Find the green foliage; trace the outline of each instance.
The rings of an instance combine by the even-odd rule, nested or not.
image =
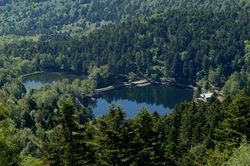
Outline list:
[[[221,82],[221,80],[220,80],[222,76],[221,77],[221,72],[218,68],[217,70],[213,71],[215,70],[210,70],[209,72],[208,79],[210,83],[216,86],[220,86]]]
[[[16,82],[6,83],[3,88],[9,95],[11,95],[16,98],[19,99],[26,93],[26,90],[23,84],[19,81],[14,81]]]
[[[11,114],[10,110],[4,105],[1,102],[0,105],[0,165],[13,166],[17,166],[19,162],[19,158],[18,154],[19,150],[18,147],[13,138],[13,134],[15,133],[15,128],[12,120],[10,120]]]
[[[241,140],[244,136],[248,137],[249,135],[248,131],[250,130],[249,126],[250,122],[250,116],[249,112],[250,108],[248,102],[249,104],[250,100],[249,95],[247,91],[242,91],[234,97],[232,103],[229,108],[229,111],[225,112],[225,116],[224,119],[220,125],[218,129],[216,129],[215,134],[215,138],[217,142],[219,139],[219,143],[217,143],[218,148],[223,151],[224,149],[228,149],[239,146]]]
[[[7,108],[6,107],[4,104],[0,103],[0,120],[3,120],[7,118],[11,117],[11,113],[9,109]]]
[[[58,165],[73,166],[84,165],[88,163],[92,160],[89,156],[88,146],[85,139],[86,136],[84,131],[85,127],[78,124],[75,115],[76,110],[74,105],[71,99],[67,99],[63,101],[60,107],[59,114],[54,118],[57,125],[52,132],[52,137],[51,142],[46,143],[47,148],[47,158],[51,161],[51,165]]]
[[[249,145],[241,141],[249,142],[250,120],[250,101],[249,90],[239,90],[250,85],[250,61],[249,2],[242,0],[201,1],[171,0],[154,1],[150,0],[117,0],[53,1],[47,1],[41,0],[34,2],[32,7],[29,0],[21,1],[0,0],[0,16],[2,23],[0,29],[0,52],[0,165],[42,165],[46,164],[75,166],[82,165],[219,165],[226,164],[230,165],[247,163],[249,158]],[[142,77],[157,80],[165,79],[187,84],[194,84],[200,81],[202,89],[196,89],[195,98],[204,90],[214,86],[223,87],[223,92],[226,96],[226,101],[220,102],[213,97],[208,103],[196,102],[184,103],[176,106],[171,114],[161,117],[156,113],[150,113],[144,108],[134,119],[127,119],[124,111],[120,107],[112,106],[107,115],[94,119],[88,106],[96,88],[100,88],[122,81],[133,81]],[[88,75],[84,80],[77,79],[72,82],[64,80],[52,85],[48,85],[42,88],[26,91],[19,77],[37,71],[54,71]]]
[[[230,96],[235,95],[238,91],[244,87],[248,87],[250,85],[249,64],[250,50],[250,46],[249,41],[245,41],[244,44],[245,45],[244,52],[245,52],[244,56],[242,60],[239,60],[238,59],[239,63],[243,63],[240,61],[243,61],[245,65],[244,69],[243,67],[240,73],[238,72],[236,72],[232,73],[228,80],[225,83],[225,84],[222,89],[224,95],[226,96]]]
[[[38,98],[43,97],[43,93],[53,96],[47,89],[47,92],[43,90],[36,90],[32,91],[23,98],[19,100],[16,106],[0,104],[0,125],[1,135],[0,144],[1,162],[9,162],[11,166],[16,164],[27,165],[40,165],[46,163],[53,165],[161,165],[219,165],[225,163],[233,163],[237,161],[243,162],[235,149],[239,148],[243,156],[247,151],[241,145],[243,138],[249,142],[250,107],[250,98],[248,90],[240,91],[237,95],[222,102],[212,99],[207,103],[199,103],[194,102],[186,103],[176,106],[171,114],[161,117],[156,113],[150,113],[143,108],[136,117],[132,119],[126,119],[126,114],[120,107],[112,106],[107,114],[94,120],[79,120],[80,116],[79,111],[83,111],[70,95],[64,95],[46,100],[48,106]],[[21,119],[16,118],[21,110]],[[40,92],[42,96],[38,96]]]
[[[127,134],[127,126],[125,120],[125,112],[123,112],[118,106],[117,108],[113,106],[106,115],[102,117],[97,119],[97,122],[96,127],[98,128],[96,137],[95,139],[97,144],[100,145],[97,151],[100,157],[100,161],[97,162],[101,165],[123,165],[129,162],[130,158],[128,155],[128,149],[126,149],[128,145]]]
[[[99,68],[94,67],[90,73],[89,78],[95,83],[95,87],[100,88],[111,85],[113,82],[114,84],[114,80],[112,75],[109,71],[109,67],[107,66],[103,66]]]
[[[250,162],[250,145],[245,142],[246,143],[242,143],[238,148],[234,150],[232,155],[229,159],[229,160],[224,164],[233,166],[240,165],[248,165]]]
[[[0,165],[13,166],[14,164],[14,166],[18,164],[18,158],[17,151],[17,147],[10,142],[9,142],[5,136],[0,133]]]
[[[244,42],[245,46],[245,54],[244,59],[246,64],[249,66],[250,62],[250,41],[246,41]],[[247,68],[248,70],[249,72],[249,68]]]
[[[4,44],[0,52],[6,56],[19,57],[20,62],[14,69],[18,75],[35,70],[61,71],[72,73],[89,75],[92,79],[96,87],[100,88],[109,85],[117,81],[126,81],[131,78],[133,72],[139,77],[151,78],[155,80],[159,80],[164,76],[173,78],[179,82],[187,84],[194,84],[200,80],[208,80],[212,86],[222,87],[227,79],[236,72],[242,73],[244,85],[249,83],[248,58],[248,47],[249,33],[248,29],[250,16],[245,8],[232,7],[227,10],[221,10],[215,11],[208,8],[194,8],[170,10],[151,15],[147,17],[134,18],[128,21],[109,27],[104,27],[91,33],[84,37],[74,36],[56,33],[53,35],[41,35],[39,41],[31,40],[25,40],[21,42],[13,42]],[[226,84],[226,89],[236,89],[240,86],[234,82]],[[3,83],[6,82],[6,75],[2,75]],[[30,65],[25,65],[30,62]]]
[[[31,156],[25,156],[23,157],[22,157],[20,165],[23,166],[44,166],[44,163],[41,159],[35,158]]]
[[[241,82],[243,82],[239,79],[241,79],[239,73],[234,73],[230,76],[229,80],[226,81],[225,85],[224,85],[222,90],[224,95],[229,96],[231,96],[237,93],[241,88]]]
[[[112,24],[143,15],[148,15],[155,12],[163,10],[190,7],[202,7],[216,9],[227,9],[233,6],[247,6],[247,3],[238,3],[239,0],[235,2],[230,0],[222,0],[218,1],[214,0],[210,1],[209,0],[201,1],[189,1],[181,0],[177,1],[173,0],[158,1],[146,0],[105,0],[99,1],[95,0],[77,1],[58,1],[60,2],[41,0],[37,1],[23,0],[12,1],[6,0],[4,1],[0,1],[0,16],[3,22],[0,27],[0,34],[15,34],[19,35],[36,34],[56,32],[67,33],[77,35],[81,32],[89,33],[96,29],[108,26]]]

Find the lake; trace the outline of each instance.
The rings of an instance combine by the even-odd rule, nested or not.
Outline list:
[[[85,77],[84,76],[80,76],[67,74],[63,73],[55,72],[41,72],[43,73],[38,73],[25,76],[24,75],[21,79],[27,91],[33,88],[38,88],[44,86],[48,84],[55,83],[58,81],[65,79],[69,79],[67,80],[72,81],[77,78],[82,79]]]
[[[116,104],[120,106],[125,110],[127,114],[127,118],[132,118],[136,116],[140,109],[145,108],[151,112],[157,111],[160,115],[164,115],[170,113],[176,104],[186,101],[191,101],[193,96],[193,90],[181,88],[172,87],[165,85],[151,85],[146,87],[134,88],[122,88],[107,92],[106,92],[99,97],[96,102],[92,107],[93,113],[96,117],[106,114],[108,109],[111,104]]]
[[[136,116],[140,109],[145,108],[151,112],[157,111],[160,115],[164,115],[170,113],[175,105],[185,101],[191,101],[193,96],[193,90],[173,87],[165,85],[149,85],[149,86],[137,88],[126,88],[126,87],[106,92],[99,97],[98,97],[96,101],[91,107],[93,111],[94,116],[97,117],[106,114],[110,105],[112,104],[116,104],[120,106],[125,110],[127,114],[127,118],[132,118]],[[77,78],[83,79],[85,76],[79,76],[66,74],[62,73],[52,72],[43,72],[22,77],[22,81],[26,89],[29,90],[33,88],[38,88],[46,85],[51,83],[55,83],[60,80],[67,79],[71,81]]]

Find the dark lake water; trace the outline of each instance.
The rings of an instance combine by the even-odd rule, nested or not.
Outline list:
[[[164,115],[170,113],[175,105],[185,101],[192,101],[193,91],[189,89],[177,88],[164,85],[151,85],[146,87],[134,88],[122,88],[107,92],[103,94],[97,99],[96,103],[92,105],[93,114],[97,117],[106,114],[111,104],[116,104],[123,108],[127,114],[127,118],[132,118],[136,116],[140,109],[145,108],[151,112],[157,111],[160,115]],[[27,90],[44,86],[50,83],[55,83],[60,80],[67,79],[71,81],[77,78],[84,78],[84,76],[69,75],[63,73],[45,72],[43,73],[35,74],[23,77],[22,81],[24,85]]]
[[[22,81],[26,89],[29,90],[33,88],[38,88],[46,85],[51,83],[55,83],[60,80],[67,79],[71,81],[78,78],[84,78],[84,76],[71,75],[69,74],[54,72],[42,72],[44,73],[39,73],[26,76],[22,77]]]
[[[136,116],[140,109],[145,108],[151,112],[157,111],[160,115],[164,115],[170,113],[176,104],[186,101],[191,101],[193,96],[193,91],[189,89],[177,88],[164,85],[151,85],[146,87],[134,88],[122,88],[107,92],[102,95],[97,100],[93,108],[93,114],[97,117],[106,114],[108,109],[111,104],[116,104],[122,107],[126,112],[128,118],[132,118]]]

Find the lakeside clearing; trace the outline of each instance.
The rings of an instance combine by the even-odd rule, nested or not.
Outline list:
[[[141,87],[151,85],[151,81],[146,79],[141,80],[132,82],[128,83],[130,82],[122,82],[114,84],[110,86],[105,87],[103,88],[95,89],[95,91],[97,94],[102,93],[113,90],[118,88],[125,87]]]
[[[25,74],[18,77],[18,79],[22,80],[25,76],[26,77],[30,76],[44,73],[44,71],[36,71],[36,72]]]
[[[116,89],[124,87],[129,87],[127,88],[134,87],[143,87],[148,86],[152,84],[156,84],[167,85],[175,87],[186,88],[191,89],[195,89],[196,87],[192,85],[188,85],[180,84],[176,82],[170,81],[156,81],[149,79],[144,79],[140,80],[131,82],[122,82],[114,84],[110,86],[105,87],[103,88],[95,89],[95,93],[99,94],[102,93]]]

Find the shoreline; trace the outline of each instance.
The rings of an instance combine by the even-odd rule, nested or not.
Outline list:
[[[182,88],[186,89],[190,89],[195,90],[197,87],[195,85],[187,84],[182,84],[177,82],[173,79],[169,79],[165,80],[162,79],[158,81],[150,79],[143,79],[139,80],[131,82],[119,82],[106,87],[96,89],[93,91],[98,94],[106,92],[120,88],[126,87],[128,88],[132,88],[143,87],[148,86],[153,84],[158,85],[167,85],[169,86]],[[45,71],[36,71],[36,72],[25,74],[18,77],[18,78],[21,82],[23,78],[26,77],[39,74],[45,73]],[[60,72],[53,72],[55,73],[59,73],[60,75]]]
[[[191,89],[193,90],[197,88],[193,85],[186,85],[182,84],[172,81],[157,81],[149,79],[144,79],[140,80],[131,82],[123,82],[111,85],[103,88],[95,89],[95,93],[98,94],[104,93],[110,91],[120,88],[126,87],[129,88],[135,88],[148,86],[153,84],[160,85],[165,85],[174,87],[178,87],[186,89]]]
[[[37,71],[32,73],[26,74],[19,76],[19,79],[24,79],[22,78],[30,76],[44,73],[46,71]]]
[[[189,84],[182,84],[177,82],[173,79],[169,79],[165,80],[162,79],[158,81],[150,79],[143,79],[139,80],[130,82],[119,82],[106,87],[96,89],[95,88],[93,97],[97,95],[99,95],[103,93],[117,89],[126,87],[127,88],[136,88],[145,87],[151,85],[163,85],[180,88],[186,89],[190,89],[195,90],[197,87],[193,85]],[[17,78],[21,81],[22,81],[24,77],[33,76],[31,75],[41,74],[45,72],[46,71],[38,71],[31,73],[22,75]],[[53,72],[56,73],[61,73],[59,72]]]
[[[46,73],[50,73],[59,75],[63,77],[65,76],[69,76],[72,77],[70,76],[76,77],[80,77],[78,78],[83,77],[87,77],[84,75],[79,75],[67,73],[62,72],[58,71],[51,71],[53,72],[45,71],[36,71],[36,72],[25,74],[18,77],[19,80],[21,80],[25,77],[27,77],[40,74]]]

